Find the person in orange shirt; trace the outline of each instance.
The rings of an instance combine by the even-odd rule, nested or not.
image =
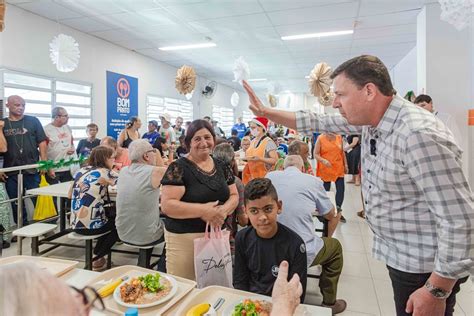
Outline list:
[[[104,137],[99,144],[110,148],[114,150],[115,154],[115,158],[113,170],[118,171],[120,171],[122,167],[128,166],[131,165],[131,161],[128,154],[128,149],[118,146],[117,142],[113,137],[107,136],[108,137]]]
[[[345,184],[344,183],[344,176],[348,169],[345,154],[343,150],[343,145],[342,136],[334,134],[328,133],[327,134],[323,134],[318,137],[315,147],[314,155],[317,161],[317,171],[316,175],[323,181],[326,191],[329,191],[331,186],[331,182],[335,182],[336,188],[336,205],[338,212],[343,212],[341,207],[344,199]],[[340,222],[346,222],[345,218],[341,214]]]
[[[244,169],[242,182],[246,184],[251,180],[257,178],[264,178],[268,171],[270,171],[278,159],[277,146],[271,138],[266,134],[268,125],[268,119],[261,117],[256,117],[249,122],[250,131],[252,136],[254,137],[249,147],[246,152],[246,157],[247,163]]]

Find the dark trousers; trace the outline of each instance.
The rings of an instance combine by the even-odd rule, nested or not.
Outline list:
[[[94,254],[96,255],[96,259],[100,258],[108,254],[113,246],[119,239],[117,231],[115,225],[115,218],[109,219],[107,223],[103,226],[99,228],[95,229],[78,229],[73,231],[77,233],[83,235],[94,235],[104,233],[110,231],[109,233],[98,238],[96,245],[94,249]]]
[[[341,208],[342,205],[344,200],[344,196],[345,186],[344,177],[340,177],[335,181],[336,189],[336,194],[335,198],[337,207]],[[326,191],[330,191],[331,186],[331,182],[324,182],[324,187]]]
[[[23,190],[25,191],[30,189],[34,189],[39,187],[40,180],[39,173],[33,174],[23,174]],[[6,184],[6,188],[8,195],[10,199],[16,198],[18,195],[18,175],[9,175]],[[16,224],[18,223],[17,214],[17,208],[18,202],[16,201],[11,203],[12,205],[13,218]],[[25,204],[23,204],[23,208],[22,212],[23,214],[23,225],[27,225],[27,214]],[[36,197],[32,197],[33,204],[36,204]]]
[[[407,301],[412,293],[423,286],[431,275],[431,273],[410,273],[397,270],[388,266],[387,266],[393,289],[396,308],[397,316],[410,316],[405,312]],[[457,281],[454,286],[451,294],[446,301],[446,305],[445,316],[449,316],[453,315],[456,302],[456,295],[460,290],[460,285],[468,280],[468,276]]]

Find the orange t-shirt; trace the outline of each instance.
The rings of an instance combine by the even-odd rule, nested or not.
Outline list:
[[[120,157],[116,157],[114,164],[114,170],[120,171],[123,167],[131,165],[131,161],[130,161],[128,153],[128,149],[122,148],[122,151]]]
[[[336,181],[339,177],[344,177],[345,173],[344,160],[344,153],[342,149],[342,137],[339,135],[336,136],[335,140],[332,141],[328,139],[327,135],[324,134],[319,136],[318,140],[320,141],[320,156],[330,162],[332,166],[328,167],[318,161],[317,172],[317,176],[320,177],[322,181],[327,182],[332,182]]]

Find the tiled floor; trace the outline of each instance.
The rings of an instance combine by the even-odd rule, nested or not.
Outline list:
[[[363,316],[372,315],[390,316],[395,314],[393,299],[393,293],[387,271],[384,264],[372,258],[370,253],[372,240],[372,233],[363,220],[357,217],[356,212],[361,209],[360,188],[348,183],[346,187],[346,194],[343,206],[344,213],[347,223],[340,223],[336,232],[335,237],[339,239],[343,246],[344,252],[344,266],[338,288],[338,296],[345,299],[348,304],[347,311],[339,315]],[[458,295],[455,315],[474,316],[474,289],[471,279],[462,286],[461,291]],[[61,247],[47,254],[53,257],[72,259],[83,261],[84,253],[82,249]],[[309,279],[306,299],[306,303],[313,304],[320,304],[322,299],[315,279]],[[136,264],[137,259],[134,255],[118,254],[114,253],[113,258],[114,265]],[[16,255],[16,243],[11,248],[4,250],[3,256]],[[24,254],[30,254],[28,238],[23,244]],[[117,246],[124,249],[129,250],[123,246]],[[157,248],[157,252],[162,250]]]

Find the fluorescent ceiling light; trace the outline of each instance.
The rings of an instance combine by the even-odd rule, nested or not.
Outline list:
[[[306,77],[305,75],[305,79],[309,79],[310,77],[308,74]]]
[[[254,79],[249,79],[246,81],[251,82],[256,82],[263,81],[267,81],[267,79],[265,78],[252,78]]]
[[[173,46],[161,47],[157,49],[164,51],[179,50],[191,49],[198,48],[206,48],[218,46],[214,43],[201,43],[199,44],[193,44],[187,45]]]
[[[295,40],[300,39],[315,38],[326,37],[344,35],[353,34],[354,30],[345,30],[343,31],[324,32],[318,33],[302,34],[298,35],[284,36],[280,38],[283,40]]]

